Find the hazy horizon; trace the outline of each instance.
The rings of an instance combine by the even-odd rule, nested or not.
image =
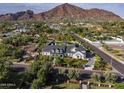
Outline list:
[[[38,13],[46,11],[53,8],[58,5],[63,4],[61,3],[10,3],[12,4],[6,3],[7,4],[3,3],[0,3],[0,14],[13,13],[20,12],[18,11],[32,10],[35,12],[33,13]],[[112,12],[116,14],[117,15],[118,15],[123,18],[124,18],[124,14],[123,10],[124,8],[124,4],[122,3],[70,3],[72,4],[80,7],[84,9],[98,8],[101,9],[107,10]]]

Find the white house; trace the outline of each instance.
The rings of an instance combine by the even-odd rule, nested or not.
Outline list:
[[[52,43],[50,44],[49,44],[45,47],[44,48],[42,52],[42,55],[53,56],[58,56],[62,57],[67,56],[78,59],[85,59],[86,57],[86,51],[84,47],[76,44],[72,44],[70,45],[66,44],[58,45]]]
[[[80,59],[84,59],[86,57],[85,54],[79,51],[78,51],[74,53],[72,57],[75,58]]]

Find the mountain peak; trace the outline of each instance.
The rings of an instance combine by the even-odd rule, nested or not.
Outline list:
[[[44,16],[45,19],[58,18],[59,19],[60,18],[61,19],[65,18],[69,19],[74,18],[78,18],[83,11],[83,9],[79,7],[66,3],[64,3],[64,4],[57,6],[54,8],[46,12],[44,12],[44,14],[45,18]]]
[[[64,3],[64,4],[59,5],[56,7],[54,8],[61,8],[66,9],[71,8],[75,8],[82,9],[79,7],[68,3]]]
[[[62,4],[60,5],[62,6],[70,6],[72,4],[66,3]]]

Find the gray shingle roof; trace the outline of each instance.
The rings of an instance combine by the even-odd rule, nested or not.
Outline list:
[[[53,53],[60,53],[60,52],[63,53],[65,52],[65,46],[55,45],[50,45],[46,46],[43,50],[43,51]],[[58,50],[59,52],[57,52]]]
[[[85,48],[83,46],[72,44],[70,45],[64,44],[60,45],[48,45],[44,47],[43,52],[50,52],[52,54],[56,54],[60,53],[58,54],[70,53],[74,53],[78,51],[83,52],[81,51],[85,51]],[[72,50],[74,47],[76,51],[72,51]]]
[[[69,53],[75,53],[75,52],[71,50],[74,48],[75,48],[76,52],[78,51],[82,52],[80,51],[85,51],[85,48],[83,46],[79,46],[71,45],[69,46],[67,46],[66,52]]]

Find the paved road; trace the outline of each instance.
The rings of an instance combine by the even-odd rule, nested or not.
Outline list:
[[[124,64],[120,62],[115,58],[112,57],[101,50],[99,48],[88,42],[87,41],[76,34],[74,33],[70,33],[73,37],[74,38],[78,41],[85,44],[85,45],[90,47],[95,53],[99,55],[107,62],[111,64],[112,64],[112,65],[118,72],[124,76]]]
[[[87,64],[86,64],[84,69],[87,70],[93,70],[95,62],[95,61],[94,57],[93,57],[89,59]]]
[[[25,64],[23,64],[19,63],[21,64],[15,63],[12,65],[11,66],[13,69],[14,70],[18,72],[21,72],[26,70],[27,68],[28,70],[29,65]]]
[[[78,71],[82,73],[85,73],[85,74],[100,73],[100,74],[105,73],[106,71],[101,71],[101,70],[85,70],[80,68],[69,68],[69,67],[54,67],[54,69],[75,70],[75,71]],[[25,71],[26,69],[28,69],[29,65],[26,64],[13,64],[11,67],[12,67],[15,71],[22,72],[22,71]],[[120,74],[110,71],[111,73],[114,73],[120,76]],[[107,72],[108,72],[108,71]]]

